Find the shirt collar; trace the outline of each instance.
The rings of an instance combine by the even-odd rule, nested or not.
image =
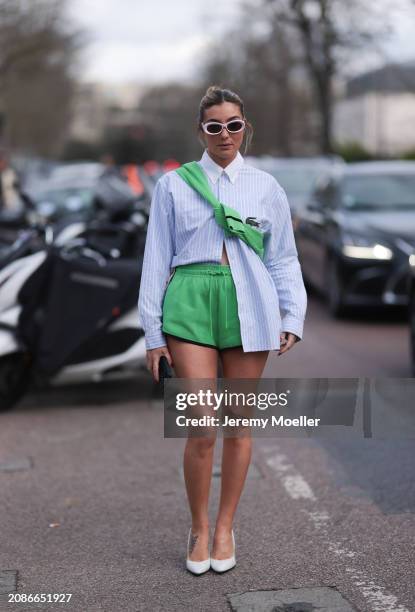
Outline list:
[[[244,159],[238,150],[237,155],[233,161],[224,168],[220,166],[211,158],[206,149],[205,150],[199,163],[202,167],[212,182],[215,184],[224,171],[232,183],[235,183],[237,175],[244,163]]]

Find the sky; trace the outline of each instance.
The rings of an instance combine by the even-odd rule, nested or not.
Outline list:
[[[208,4],[207,0],[69,0],[69,16],[88,32],[90,42],[82,57],[80,79],[87,81],[103,81],[109,83],[138,82],[146,83],[180,79],[186,83],[196,77],[204,50],[211,40],[224,33],[236,21],[242,0],[223,0],[214,4]],[[413,19],[408,19],[407,15],[396,16],[397,35],[384,45],[385,56],[391,60],[400,61],[415,59],[415,38],[413,34]],[[363,71],[358,65],[355,72]]]
[[[225,0],[215,6],[202,0],[71,0],[69,7],[70,18],[88,31],[91,41],[84,55],[82,63],[83,69],[82,79],[112,82],[139,81],[148,81],[159,82],[181,78],[186,81],[191,80],[196,75],[198,67],[198,58],[213,37],[224,31],[237,17],[239,0]]]

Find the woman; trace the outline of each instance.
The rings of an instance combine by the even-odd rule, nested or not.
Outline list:
[[[295,244],[289,205],[283,189],[271,175],[246,164],[239,151],[245,138],[245,152],[252,138],[252,126],[245,118],[243,102],[235,92],[212,85],[201,100],[198,121],[198,132],[205,149],[198,167],[202,169],[209,187],[219,201],[239,212],[244,229],[253,227],[265,246],[260,254],[235,231],[231,233],[220,226],[216,212],[210,203],[175,171],[168,172],[157,181],[152,202],[143,265],[139,299],[139,312],[146,339],[147,365],[157,382],[159,359],[164,355],[179,378],[217,378],[218,356],[222,361],[223,378],[260,379],[270,350],[277,350],[279,355],[285,354],[302,336],[307,299]],[[198,575],[211,568],[220,573],[235,566],[235,541],[232,527],[235,513],[244,484],[251,456],[251,436],[224,438],[220,504],[210,554],[209,547],[208,503],[215,436],[187,438],[184,456],[184,474],[192,521],[189,533],[186,568]]]

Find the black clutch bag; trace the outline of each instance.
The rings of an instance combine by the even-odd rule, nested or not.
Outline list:
[[[162,355],[159,361],[159,382],[166,378],[172,378],[172,370],[170,366],[166,357]]]

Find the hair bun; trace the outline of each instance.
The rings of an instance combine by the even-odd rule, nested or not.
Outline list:
[[[208,87],[205,93],[206,96],[209,96],[217,92],[222,91],[222,88],[218,85],[212,85]]]

